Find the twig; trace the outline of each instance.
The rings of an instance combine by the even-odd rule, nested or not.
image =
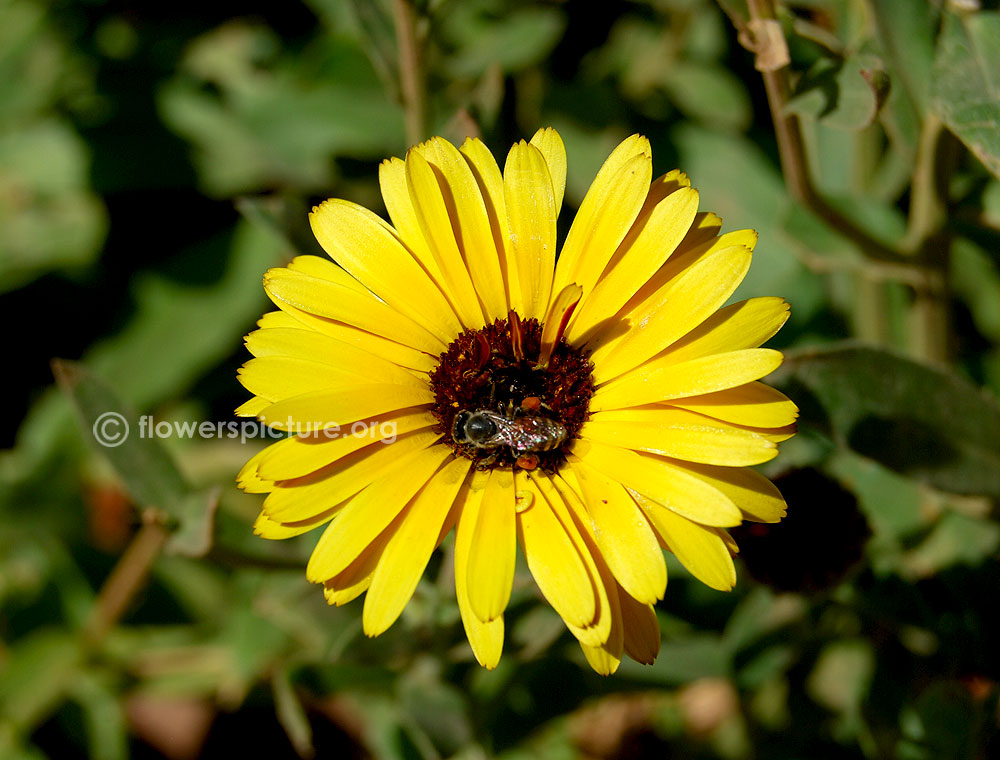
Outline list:
[[[790,195],[855,244],[866,257],[873,270],[878,266],[883,274],[896,271],[895,279],[913,286],[915,295],[911,316],[911,352],[927,361],[942,362],[948,359],[950,334],[947,288],[947,266],[950,241],[947,229],[947,180],[954,157],[953,144],[934,115],[925,118],[914,174],[908,232],[899,251],[883,244],[828,203],[813,186],[809,173],[798,116],[788,112],[786,106],[789,88],[787,70],[787,45],[775,16],[771,0],[748,0],[749,23],[731,16],[739,32],[740,43],[756,54],[756,66],[761,72],[774,125],[781,166]],[[865,271],[861,297],[872,299],[871,309],[861,308],[870,316],[881,312],[882,293],[877,292],[880,273]],[[873,326],[872,335],[884,335],[884,325]]]
[[[786,67],[787,59],[775,55],[774,45],[786,45],[769,0],[748,0],[751,22],[740,30],[740,42],[757,56],[757,68],[761,71],[778,145],[781,166],[790,195],[859,247],[868,258],[909,267],[914,265],[912,261],[874,238],[828,203],[814,188],[809,176],[798,116],[787,111],[786,106],[789,90]],[[760,33],[762,29],[777,30],[773,38]],[[778,60],[771,64],[768,59]]]
[[[121,617],[136,594],[143,586],[154,563],[169,536],[169,532],[161,516],[154,510],[148,510],[143,517],[143,524],[102,586],[86,626],[85,641],[90,646],[96,646]]]
[[[894,282],[909,286],[915,289],[928,288],[939,290],[944,287],[942,280],[910,263],[902,263],[875,261],[860,259],[836,258],[816,253],[801,245],[795,245],[793,252],[802,264],[818,274],[841,273],[863,274],[873,282]]]
[[[902,245],[904,251],[919,262],[927,280],[922,287],[916,287],[910,318],[911,350],[919,357],[929,361],[943,363],[947,361],[951,353],[949,300],[947,286],[951,241],[951,235],[948,225],[948,182],[956,156],[956,144],[935,114],[929,113],[924,117],[913,174],[907,233]]]
[[[393,0],[393,11],[398,51],[398,60],[400,87],[404,107],[407,139],[410,145],[420,142],[425,136],[426,105],[421,66],[419,46],[417,38],[415,12],[411,0]]]

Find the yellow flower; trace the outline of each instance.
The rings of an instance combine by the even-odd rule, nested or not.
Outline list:
[[[756,298],[723,307],[748,270],[757,233],[746,229],[720,235],[721,219],[698,209],[698,194],[679,170],[652,180],[650,143],[638,134],[627,139],[607,158],[580,207],[557,260],[556,222],[565,189],[566,157],[561,138],[551,127],[512,147],[503,171],[481,141],[470,138],[459,149],[438,137],[380,165],[381,190],[392,225],[356,204],[333,198],[312,211],[314,234],[333,261],[305,255],[264,275],[265,290],[280,310],[265,315],[246,341],[253,358],[241,370],[240,379],[255,397],[237,411],[294,434],[253,456],[238,477],[245,491],[268,494],[254,529],[264,538],[287,538],[327,524],[307,566],[307,578],[324,586],[328,602],[341,605],[366,592],[362,622],[367,635],[377,636],[398,619],[434,550],[455,527],[454,570],[458,606],[475,656],[488,669],[499,663],[518,543],[540,591],[579,641],[590,664],[602,674],[615,671],[623,654],[650,664],[661,641],[653,605],[663,596],[668,578],[662,549],[670,550],[693,575],[712,588],[729,591],[735,581],[734,544],[725,529],[747,520],[777,522],[784,514],[784,500],[768,480],[747,467],[774,458],[777,443],[793,435],[797,407],[780,393],[756,381],[780,366],[781,353],[759,347],[786,322],[788,306],[781,298]]]

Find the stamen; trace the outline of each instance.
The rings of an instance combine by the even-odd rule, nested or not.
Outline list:
[[[490,356],[491,350],[488,339],[480,332],[475,335],[474,351],[475,349],[474,361],[476,371],[483,369],[486,365]]]
[[[582,296],[583,290],[580,285],[573,283],[565,287],[556,297],[553,301],[544,320],[544,326],[541,338],[541,347],[539,359],[539,365],[545,368],[549,364],[555,347],[563,336],[573,313]]]
[[[508,317],[510,327],[512,350],[515,358],[520,361],[524,359],[524,349],[523,345],[524,337],[522,323],[520,317],[514,310],[510,310]]]

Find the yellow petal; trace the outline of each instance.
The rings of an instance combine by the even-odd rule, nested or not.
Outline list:
[[[711,588],[728,592],[735,584],[736,576],[731,554],[721,536],[722,531],[693,522],[637,494],[638,502],[665,543],[689,572]]]
[[[580,282],[578,278],[572,276],[580,264],[581,252],[587,248],[587,230],[592,230],[597,217],[601,217],[614,212],[613,208],[603,208],[612,196],[614,181],[628,165],[637,166],[636,159],[641,163],[644,158],[651,168],[652,151],[648,139],[635,133],[622,141],[610,154],[595,177],[575,217],[568,237],[560,257],[559,266],[562,270],[562,274],[557,273],[558,290],[573,281]],[[641,208],[650,186],[648,179],[640,191],[642,197],[630,216],[627,208],[618,209],[623,215],[619,221],[624,227],[623,233],[628,230]],[[614,252],[615,243],[611,250],[606,252],[608,259]]]
[[[777,445],[763,435],[685,410],[656,405],[642,408],[595,413],[585,424],[580,434],[584,438],[619,447],[644,451],[682,460],[729,466],[743,466],[759,464],[777,456]]]
[[[631,329],[619,339],[594,351],[595,377],[596,382],[605,382],[645,362],[688,333],[712,315],[733,293],[749,270],[752,253],[744,246],[732,246],[701,258],[639,304],[626,311]]]
[[[434,354],[441,352],[447,344],[435,337],[424,328],[377,299],[372,295],[365,295],[327,280],[322,279],[284,269],[271,269],[264,275],[264,283],[267,293],[281,309],[288,305],[317,316],[345,323],[416,349]]]
[[[726,527],[740,524],[742,516],[732,499],[718,488],[692,473],[688,468],[662,458],[579,439],[574,444],[570,460],[574,465],[577,458],[632,490],[636,491],[684,516],[703,524]]]
[[[536,147],[522,141],[511,148],[504,169],[504,193],[509,227],[510,241],[517,267],[517,272],[525,318],[543,319],[550,298],[556,249],[556,213],[552,185],[544,157]]]
[[[453,304],[455,300],[448,290],[446,281],[424,235],[412,201],[407,183],[405,164],[400,158],[391,158],[382,162],[379,168],[379,183],[385,205],[394,229],[422,267],[438,285]]]
[[[280,481],[276,483],[264,503],[263,510],[270,518],[282,522],[293,522],[312,518],[337,507],[395,466],[401,460],[412,453],[433,446],[441,436],[432,430],[422,430],[400,436],[394,443],[373,443],[340,459],[315,473],[299,478]]]
[[[727,495],[742,512],[745,518],[756,522],[775,523],[786,515],[786,503],[777,487],[761,474],[749,468],[733,468],[696,464],[685,464],[685,468],[702,480]]]
[[[269,312],[265,312],[257,322],[257,326],[262,329],[279,328],[302,328],[302,325],[290,315],[280,310]]]
[[[344,506],[321,536],[307,566],[307,578],[314,582],[322,582],[337,575],[355,560],[361,553],[396,517],[418,490],[427,483],[434,471],[451,455],[446,447],[438,446],[419,451],[407,457],[390,470],[385,472]]]
[[[667,581],[667,572],[662,553],[655,536],[639,509],[620,483],[581,462],[572,464],[571,473],[575,478],[576,490],[582,497],[593,526],[595,538],[601,555],[608,564],[617,581],[634,596],[644,601],[654,603],[663,596]]]
[[[759,382],[753,382],[741,386],[713,393],[676,400],[672,404],[678,407],[698,412],[729,423],[761,428],[778,428],[793,425],[798,415],[798,407],[781,392]]]
[[[509,600],[513,581],[516,556],[515,509],[514,481],[511,471],[496,469],[491,472],[483,497],[472,534],[466,581],[471,609],[480,620],[485,622],[498,618],[503,612]]]
[[[365,592],[370,585],[374,570],[369,570],[366,574],[357,576],[352,575],[350,580],[346,581],[344,586],[335,586],[331,583],[324,585],[324,596],[328,604],[334,606],[342,606],[352,601]],[[345,578],[348,576],[345,571]]]
[[[445,464],[420,491],[408,506],[404,519],[388,543],[379,562],[366,597],[363,614],[363,627],[366,635],[377,636],[391,626],[399,616],[411,597],[438,542],[442,526],[471,467],[471,459],[456,458]]]
[[[235,416],[248,417],[256,417],[261,411],[272,403],[269,399],[259,397],[255,397],[237,408],[234,412]]]
[[[721,251],[733,248],[745,248],[752,253],[758,236],[754,230],[738,230],[715,237],[715,228],[696,230],[701,214],[697,214],[691,228],[674,253],[635,293],[622,309],[622,315],[631,317],[633,322],[637,318],[635,314],[643,305],[656,300],[665,287],[703,261],[712,258]],[[698,244],[694,245],[694,240],[699,240]]]
[[[273,520],[262,512],[255,521],[253,528],[255,534],[263,538],[273,540],[281,540],[300,535],[310,531],[332,519],[333,514],[325,514],[312,519],[289,523],[283,523]]]
[[[720,235],[721,219],[711,212],[700,212],[687,235],[670,261],[669,268],[659,273],[657,277],[673,277],[680,271],[694,263],[703,256],[710,255],[716,251],[733,246],[742,246],[754,251],[758,238],[758,233],[751,229],[734,230]],[[647,290],[655,290],[660,286],[655,277],[646,287]]]
[[[550,127],[538,129],[530,140],[530,144],[535,146],[540,151],[544,158],[551,178],[553,190],[555,214],[558,217],[564,195],[567,171],[567,158],[564,143],[556,130]]]
[[[349,566],[334,577],[324,582],[324,593],[328,604],[340,606],[352,601],[369,588],[376,568],[389,539],[393,534],[392,527],[384,531],[362,551],[359,557],[354,560]]]
[[[763,344],[779,330],[789,316],[789,305],[783,299],[774,297],[762,297],[748,300],[721,309],[688,334],[671,346],[667,353],[671,362],[680,362],[722,352],[754,348]]]
[[[613,655],[606,646],[589,646],[581,642],[580,645],[587,661],[591,668],[600,675],[610,675],[616,672],[621,662],[621,657]]]
[[[456,597],[465,631],[471,647],[479,663],[488,669],[494,669],[499,662],[504,638],[504,624],[502,615],[486,622],[482,621],[472,610],[469,599],[467,583],[469,560],[474,548],[474,534],[484,490],[482,486],[477,487],[476,472],[464,487],[457,500],[464,500],[456,529],[454,563]]]
[[[239,488],[248,493],[266,493],[272,490],[274,486],[273,481],[262,479],[259,474],[258,468],[260,463],[267,453],[274,446],[272,445],[256,453],[241,469],[237,476],[236,481]]]
[[[279,401],[260,412],[258,418],[270,426],[302,433],[348,423],[404,408],[433,402],[435,396],[428,386],[408,386],[380,383],[365,383],[340,386],[334,389],[309,392]]]
[[[510,240],[510,232],[504,195],[504,185],[502,173],[493,155],[479,138],[468,138],[460,149],[478,183],[486,208],[493,234],[495,250],[499,253],[500,263],[508,306],[520,314],[524,314],[515,256]]]
[[[586,507],[577,492],[565,479],[545,476],[536,472],[531,477],[537,487],[545,494],[557,517],[567,528],[567,532],[582,559],[595,589],[595,618],[588,626],[580,628],[568,621],[564,621],[572,634],[585,646],[601,646],[615,659],[620,659],[623,645],[623,634],[620,623],[620,612],[614,591],[616,587],[614,576],[601,555]]]
[[[346,344],[411,371],[425,374],[433,370],[437,365],[436,355],[434,356],[347,324],[311,314],[287,304],[282,304],[282,310],[265,315],[258,323],[262,329],[279,328],[306,329],[334,339],[338,342]]]
[[[359,384],[361,377],[350,369],[313,361],[285,356],[268,356],[249,360],[237,372],[238,379],[245,388],[255,395],[274,401],[323,390]],[[420,381],[411,375],[407,379],[406,384],[418,388]]]
[[[369,210],[345,200],[331,199],[312,209],[309,219],[314,235],[327,253],[372,292],[402,314],[428,329],[446,344],[462,330],[461,325],[439,288],[397,237],[395,231]]]
[[[594,623],[598,610],[594,583],[573,538],[580,540],[575,528],[558,518],[552,502],[561,501],[551,490],[545,494],[540,490],[537,478],[524,479],[525,488],[532,493],[524,508],[519,508],[517,515],[518,533],[530,571],[544,597],[567,623],[580,629],[585,629]],[[597,646],[603,641],[596,640],[587,642]]]
[[[338,340],[295,323],[298,327],[292,328],[285,327],[258,329],[245,337],[247,348],[257,358],[276,356],[285,356],[317,362],[338,367],[344,372],[376,382],[390,382],[400,384],[412,384],[415,379],[413,373],[358,346]]]
[[[675,257],[683,255],[693,250],[702,248],[707,244],[711,244],[719,235],[723,223],[719,216],[711,212],[699,212],[683,240],[678,246],[675,252]],[[754,240],[747,245],[752,251],[756,240],[754,236]]]
[[[591,411],[626,408],[649,403],[693,396],[739,386],[767,375],[781,365],[783,357],[780,352],[770,349],[754,348],[714,354],[675,363],[668,358],[655,360],[598,389],[591,400]]]
[[[484,314],[469,271],[455,237],[452,217],[434,169],[417,149],[411,149],[407,154],[405,165],[406,180],[411,202],[424,237],[444,280],[446,292],[462,323],[469,328],[477,329],[485,325]]]
[[[503,251],[497,249],[485,202],[476,178],[463,156],[453,145],[442,138],[436,137],[425,142],[416,149],[438,173],[444,201],[451,219],[454,238],[462,255],[486,314],[487,322],[507,316],[508,308],[500,259]]]
[[[323,279],[363,295],[370,295],[370,291],[352,275],[341,266],[327,258],[313,255],[301,255],[293,258],[287,265],[288,270],[301,274]]]
[[[431,429],[436,423],[436,419],[422,407],[394,411],[356,422],[337,430],[328,429],[311,435],[292,436],[266,449],[259,462],[257,475],[268,480],[288,480],[308,475],[354,452],[375,442],[388,441],[411,431]],[[383,446],[391,446],[392,442],[385,442]]]
[[[649,665],[654,662],[659,652],[661,640],[658,621],[652,604],[644,604],[634,599],[623,589],[619,589],[619,599],[624,631],[624,652],[636,662]]]
[[[651,158],[643,152],[633,155],[616,170],[606,171],[613,160],[609,158],[589,189],[572,224],[558,261],[553,289],[557,292],[570,283],[579,283],[587,294],[591,292],[640,211],[648,191],[651,177]]]
[[[568,334],[568,339],[574,343],[585,343],[589,332],[601,322],[614,316],[671,255],[690,227],[698,208],[698,192],[692,188],[683,187],[672,193],[655,205],[648,215],[641,214],[623,241],[611,262],[606,273],[583,302]]]

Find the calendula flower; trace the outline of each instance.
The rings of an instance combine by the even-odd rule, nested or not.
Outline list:
[[[494,668],[500,658],[518,544],[539,589],[578,640],[590,664],[602,674],[615,671],[624,652],[641,663],[653,662],[661,641],[654,607],[668,583],[663,550],[670,550],[691,573],[712,588],[727,590],[735,583],[734,544],[725,529],[746,520],[776,522],[784,515],[784,500],[770,482],[748,467],[775,457],[776,443],[792,435],[797,409],[785,396],[757,381],[781,364],[780,352],[759,347],[785,323],[788,305],[780,298],[756,298],[723,307],[748,271],[757,234],[747,229],[720,235],[721,219],[698,209],[698,194],[679,170],[653,180],[650,144],[639,135],[625,139],[607,159],[579,208],[558,258],[556,221],[563,199],[567,162],[562,140],[552,128],[512,147],[502,172],[483,142],[470,138],[459,149],[438,137],[380,165],[380,185],[391,224],[353,202],[331,199],[312,210],[311,228],[333,261],[305,255],[265,274],[263,286],[280,311],[267,314],[246,340],[253,357],[239,375],[255,397],[237,411],[293,434],[252,457],[238,478],[245,491],[268,494],[254,529],[264,538],[286,538],[326,525],[307,566],[307,578],[324,586],[329,603],[341,605],[364,593],[363,628],[376,636],[398,619],[435,549],[455,528],[454,571],[458,609],[479,663]]]

